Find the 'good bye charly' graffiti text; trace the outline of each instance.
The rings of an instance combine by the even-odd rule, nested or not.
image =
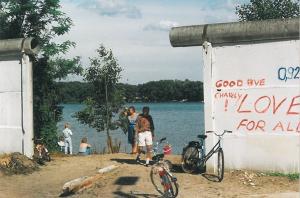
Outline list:
[[[216,88],[227,88],[240,87],[247,86],[251,87],[258,86],[264,86],[265,84],[265,79],[247,79],[246,81],[242,80],[217,80],[215,84]]]

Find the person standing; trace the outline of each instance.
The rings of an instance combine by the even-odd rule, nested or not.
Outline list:
[[[136,139],[137,135],[135,129],[136,121],[138,117],[138,115],[135,111],[135,107],[131,106],[129,108],[128,122],[129,120],[128,131],[128,141],[132,148],[131,154],[136,154],[137,150],[137,144]]]
[[[65,154],[69,154],[68,153],[72,155],[72,141],[71,137],[73,134],[71,130],[70,129],[70,125],[67,123],[65,123],[64,127],[65,129],[63,131],[64,140],[65,148]]]
[[[140,162],[140,155],[142,152],[143,147],[147,146],[146,147],[146,167],[147,165],[148,167],[151,156],[152,147],[154,135],[154,125],[152,117],[149,113],[150,112],[150,108],[146,106],[147,107],[143,107],[143,113],[139,115],[136,124],[136,130],[138,134],[138,147],[139,145],[138,154],[136,160],[138,162]]]

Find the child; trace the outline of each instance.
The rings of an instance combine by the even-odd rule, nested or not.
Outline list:
[[[67,123],[66,122],[64,127],[65,129],[63,131],[64,140],[65,150],[65,154],[66,154],[70,153],[68,154],[72,155],[72,141],[71,137],[73,134],[71,130],[70,129],[70,125]]]

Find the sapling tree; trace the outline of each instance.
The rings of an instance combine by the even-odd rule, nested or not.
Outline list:
[[[107,144],[108,148],[111,153],[119,151],[113,147],[112,140],[110,133],[110,130],[116,130],[118,127],[118,122],[115,121],[118,115],[118,114],[124,103],[122,92],[118,88],[117,84],[121,77],[121,73],[122,69],[119,65],[117,60],[114,56],[112,50],[106,49],[103,45],[99,45],[101,46],[96,50],[97,56],[90,59],[90,66],[85,70],[84,75],[85,81],[89,82],[92,86],[92,91],[91,96],[84,101],[85,107],[84,109],[76,113],[75,116],[82,124],[86,124],[90,127],[94,128],[99,132],[105,131],[107,135]]]

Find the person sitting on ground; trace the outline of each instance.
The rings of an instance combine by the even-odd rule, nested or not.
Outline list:
[[[64,138],[65,137],[61,136],[60,135],[58,144],[60,147],[60,151],[63,152],[64,152],[64,148],[65,146],[64,142]]]
[[[87,138],[85,137],[83,137],[80,144],[79,150],[79,154],[82,155],[87,155],[91,154],[91,145],[87,143]]]

